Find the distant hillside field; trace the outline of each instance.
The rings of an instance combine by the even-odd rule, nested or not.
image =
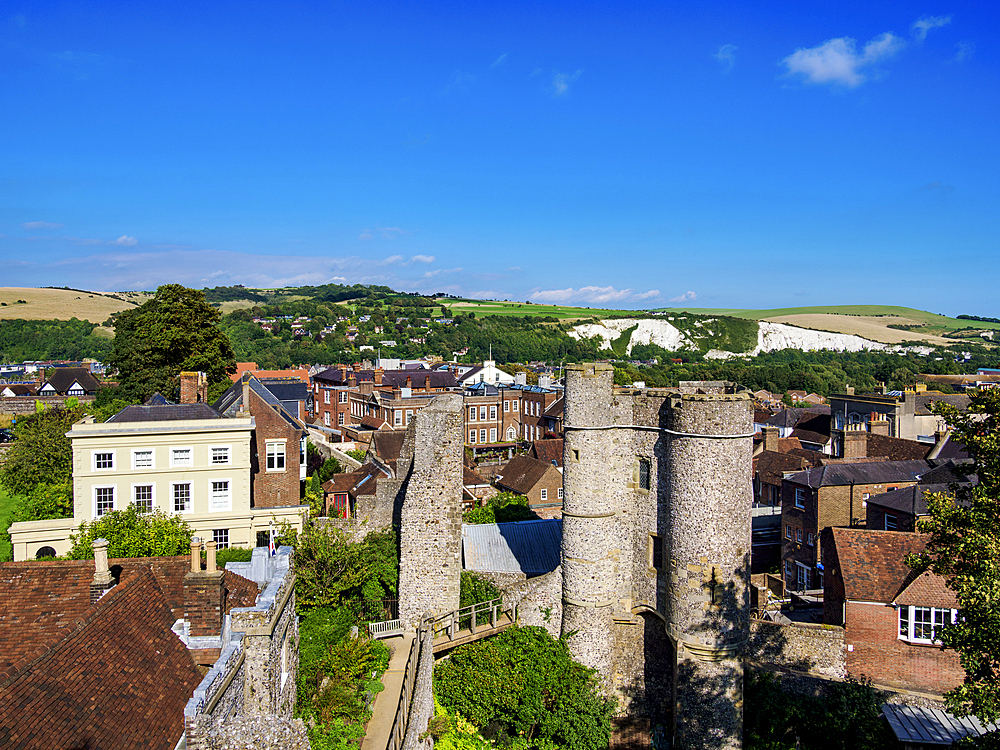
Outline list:
[[[473,313],[480,315],[523,316],[527,315],[540,316],[550,316],[566,321],[595,317],[620,316],[630,314],[635,315],[634,311],[554,305],[520,302],[484,301],[464,299],[438,298],[435,302],[446,307],[454,313]]]
[[[0,319],[47,320],[57,319],[66,320],[74,317],[96,323],[104,322],[112,313],[131,308],[135,305],[100,293],[60,289],[0,287],[0,304]],[[137,298],[139,304],[144,300]]]

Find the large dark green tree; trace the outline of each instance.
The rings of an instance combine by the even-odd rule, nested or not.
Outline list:
[[[138,308],[126,310],[116,318],[114,348],[109,361],[118,371],[121,391],[126,398],[142,399],[158,391],[168,396],[175,395],[179,386],[178,376],[181,371],[200,371],[206,373],[210,385],[225,382],[228,374],[235,372],[235,355],[229,340],[219,327],[220,313],[206,302],[204,293],[175,284],[160,286],[154,297]]]
[[[959,615],[957,623],[946,626],[937,634],[944,648],[956,650],[966,673],[965,683],[945,695],[950,710],[961,715],[973,714],[985,723],[1000,720],[1000,390],[988,389],[973,393],[967,413],[940,402],[934,410],[953,428],[953,438],[965,445],[973,461],[962,469],[974,482],[953,488],[951,493],[928,494],[929,519],[920,522],[917,528],[931,536],[924,552],[908,562],[918,569],[929,568],[944,577],[958,599]]]

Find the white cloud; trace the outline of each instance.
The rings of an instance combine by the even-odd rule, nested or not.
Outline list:
[[[951,16],[924,16],[913,22],[911,26],[911,32],[916,39],[921,42],[925,40],[929,31],[933,29],[941,27],[951,22]]]
[[[585,286],[578,289],[571,288],[547,290],[533,290],[530,294],[530,300],[557,303],[574,303],[605,304],[614,302],[635,301],[655,298],[659,296],[659,290],[651,290],[640,293],[630,289],[619,290],[612,287]]]
[[[44,221],[34,221],[30,222],[25,222],[21,224],[21,227],[26,230],[53,229],[63,228],[65,225],[61,223],[48,222]]]
[[[433,278],[441,274],[445,274],[461,272],[463,270],[462,266],[450,269],[437,269],[423,273],[423,278],[428,279]]]
[[[435,256],[421,255],[415,255],[410,258],[410,263],[424,263],[426,264],[433,263],[435,259]]]
[[[722,64],[722,73],[729,73],[733,68],[736,60],[735,53],[739,47],[731,44],[724,44],[719,47],[717,51],[713,56]]]
[[[404,262],[404,257],[401,255],[393,255],[384,259],[381,263],[381,265],[396,265],[400,264]]]
[[[825,83],[841,84],[851,87],[861,84],[866,78],[863,70],[877,62],[892,55],[906,45],[901,38],[887,32],[868,42],[859,53],[856,41],[848,36],[829,40],[813,48],[800,49],[782,60],[790,74],[802,74],[808,83],[820,84]]]
[[[113,244],[121,246],[133,246],[137,244],[137,238],[123,235],[115,240],[114,240]]]
[[[373,239],[373,235],[370,230],[365,229],[358,237],[358,240],[364,241],[368,241]]]
[[[688,291],[678,296],[667,300],[672,303],[683,303],[695,301],[698,297],[694,291]]]
[[[508,56],[507,53],[503,53],[495,60],[489,65],[489,69],[491,70],[503,64]]]
[[[976,50],[976,46],[973,42],[967,41],[957,43],[956,48],[955,61],[959,62],[963,62],[969,58]]]
[[[556,72],[553,77],[552,84],[555,96],[561,96],[568,92],[570,84],[575,82],[582,74],[582,69],[579,69],[571,74]]]

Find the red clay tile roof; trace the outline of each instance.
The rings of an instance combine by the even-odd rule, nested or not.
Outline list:
[[[260,590],[256,583],[226,569],[224,577],[225,595],[224,611],[228,614],[233,608],[242,608],[253,607],[256,603]]]
[[[894,600],[896,604],[955,609],[959,607],[954,591],[948,588],[944,578],[929,571],[927,571],[919,575],[911,575],[909,582]]]
[[[801,456],[769,451],[763,451],[753,459],[754,471],[759,480],[766,484],[780,486],[783,478],[783,472],[800,471],[813,465],[809,458]]]
[[[831,529],[844,583],[846,598],[850,600],[891,603],[911,577],[912,572],[905,562],[907,554],[922,552],[929,538],[924,534],[843,528]]]
[[[557,470],[549,463],[543,462],[526,455],[519,455],[510,460],[501,470],[496,484],[520,494],[527,494],[543,477],[548,469]]]
[[[915,441],[869,433],[867,437],[867,457],[882,457],[890,461],[915,460],[924,459],[934,446],[932,444],[922,443]]]
[[[385,461],[393,461],[398,460],[405,440],[406,435],[406,431],[378,431],[372,437],[371,451],[372,449],[377,457]]]
[[[96,748],[172,750],[183,731],[183,707],[202,678],[181,641],[169,630],[175,618],[153,575],[147,568],[105,595],[86,617],[49,649],[0,684],[0,746],[13,750],[49,750],[53,748]]]
[[[463,485],[467,487],[482,486],[489,486],[489,481],[473,468],[463,465]]]
[[[538,440],[533,443],[531,452],[533,457],[541,461],[559,466],[563,466],[563,451],[564,441],[560,437],[559,439],[550,439]]]

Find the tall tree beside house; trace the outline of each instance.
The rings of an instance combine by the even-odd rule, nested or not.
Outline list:
[[[73,423],[83,417],[84,411],[80,406],[58,409],[46,409],[19,419],[15,428],[16,440],[11,444],[0,468],[0,482],[12,495],[28,495],[39,485],[70,483],[72,476],[72,453],[69,439],[66,435]]]
[[[944,647],[957,651],[966,674],[965,683],[945,695],[950,710],[960,715],[974,715],[984,722],[1000,720],[1000,390],[988,389],[973,393],[966,414],[947,404],[937,404],[934,410],[947,420],[953,431],[953,438],[965,445],[973,461],[960,470],[977,482],[954,488],[952,493],[928,494],[927,501],[930,518],[917,524],[919,530],[931,536],[923,554],[907,561],[918,570],[929,568],[946,579],[948,586],[955,591],[959,606],[958,621],[938,631],[937,636]]]
[[[119,371],[120,390],[126,398],[144,399],[158,391],[169,397],[176,394],[179,387],[178,376],[183,371],[200,371],[206,373],[210,385],[228,383],[227,375],[236,372],[235,354],[228,338],[219,327],[221,313],[207,303],[203,292],[174,284],[158,287],[155,296],[139,307],[122,312],[116,319],[114,349],[108,362]]]

